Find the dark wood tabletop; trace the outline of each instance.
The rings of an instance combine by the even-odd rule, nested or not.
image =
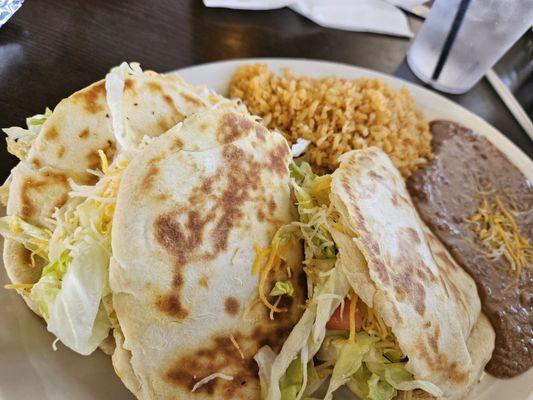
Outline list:
[[[349,32],[323,28],[287,9],[268,11],[241,11],[205,8],[200,0],[109,1],[105,0],[32,0],[26,2],[10,21],[0,29],[0,127],[23,125],[25,117],[44,111],[46,106],[52,107],[71,93],[103,77],[110,68],[124,60],[140,62],[143,67],[159,71],[166,71],[211,61],[249,57],[292,57],[321,59],[348,63],[392,74],[420,84],[405,64],[405,55],[410,43],[409,39],[383,35]],[[467,94],[448,97],[482,117],[506,135],[527,154],[533,155],[533,144],[486,81],[482,80]],[[5,151],[5,146],[0,145],[0,177],[5,179],[17,160]],[[415,32],[422,23],[415,17],[408,17]]]

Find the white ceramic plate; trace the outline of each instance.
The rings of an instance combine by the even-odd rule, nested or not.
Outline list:
[[[55,399],[90,400],[103,399],[130,400],[134,398],[115,376],[109,358],[99,351],[88,357],[79,356],[58,343],[58,352],[52,349],[53,336],[47,332],[44,323],[27,308],[20,297],[14,292],[0,289],[0,399]],[[345,78],[368,77],[379,77],[395,88],[407,87],[427,119],[450,119],[471,128],[484,135],[504,153],[533,182],[533,162],[508,139],[488,123],[460,106],[431,91],[391,76],[349,65],[320,61],[297,59],[246,59],[200,65],[177,71],[191,84],[204,84],[222,94],[226,94],[229,78],[240,64],[261,62],[268,64],[271,69],[278,71],[284,67],[289,67],[297,74],[312,76],[334,75]],[[499,380],[487,375],[468,398],[475,400],[503,399],[516,400],[533,400],[533,369],[527,373],[510,380]],[[354,399],[353,394],[340,390],[335,399],[342,400]],[[8,282],[4,269],[0,267],[0,285]]]

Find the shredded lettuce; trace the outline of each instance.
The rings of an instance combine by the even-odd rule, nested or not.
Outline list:
[[[105,82],[107,103],[109,108],[112,122],[113,132],[118,144],[120,150],[128,149],[134,147],[138,140],[135,133],[128,124],[123,114],[123,99],[125,80],[128,75],[138,75],[142,73],[139,63],[134,62],[130,63],[123,62],[119,66],[112,68],[106,77]]]
[[[26,119],[26,124],[27,128],[13,127],[2,129],[9,136],[6,138],[8,150],[11,153],[21,160],[25,159],[29,151],[40,131],[42,126],[51,115],[52,111],[47,107],[44,114],[38,114]]]
[[[94,351],[101,341],[106,338],[111,326],[100,300],[108,292],[107,274],[111,249],[109,209],[110,205],[90,199],[81,200],[73,197],[55,216],[56,227],[48,243],[47,258],[49,262],[43,269],[41,278],[32,288],[30,296],[38,305],[43,316],[47,321],[49,331],[53,333],[66,345],[80,354],[87,355]]]
[[[105,211],[93,200],[88,199],[81,203],[76,199],[71,199],[63,209],[56,211],[55,220],[56,226],[53,232],[30,224],[15,216],[0,217],[0,233],[6,237],[21,243],[32,252],[32,259],[37,254],[46,264],[42,271],[41,278],[30,288],[29,297],[36,302],[42,315],[48,323],[48,330],[56,335],[64,344],[81,354],[90,354],[108,334],[110,323],[106,315],[101,309],[101,298],[107,293],[107,275],[110,252],[110,231],[104,227]]]
[[[298,358],[293,361],[280,381],[281,399],[284,400],[295,400],[311,394],[321,385],[324,379],[320,377],[311,359],[304,370],[303,364],[301,358]],[[301,387],[305,384],[306,386],[303,392]]]
[[[290,297],[292,297],[294,293],[294,289],[293,285],[291,281],[278,281],[272,289],[269,295],[272,296],[277,296],[286,295]]]
[[[34,257],[36,255],[43,259],[47,260],[48,243],[52,234],[48,229],[40,228],[28,223],[19,217],[12,215],[0,218],[0,234],[6,238],[13,240],[21,244],[31,252],[32,265],[36,263]]]
[[[442,392],[437,386],[427,381],[415,380],[412,374],[405,369],[406,362],[395,362],[389,359],[386,353],[387,347],[383,346],[380,338],[365,332],[358,332],[352,343],[343,333],[332,333],[327,336],[317,356],[319,360],[325,363],[334,365],[327,397],[342,385],[347,383],[363,400],[389,400],[396,396],[398,390],[407,391],[421,389],[436,397],[442,396]]]
[[[304,239],[306,251],[305,270],[307,275],[310,299],[303,315],[294,328],[276,357],[269,348],[261,348],[256,358],[259,365],[263,397],[269,400],[298,400],[317,388],[310,384],[309,374],[301,367],[311,362],[314,357],[321,362],[316,368],[321,379],[329,375],[331,379],[324,399],[329,400],[337,389],[346,384],[364,400],[389,400],[396,396],[399,390],[406,391],[421,389],[436,397],[442,395],[442,391],[431,382],[416,380],[405,368],[407,361],[391,331],[373,310],[362,303],[350,310],[350,318],[354,318],[355,312],[360,313],[361,330],[356,332],[355,324],[350,324],[350,333],[342,331],[327,331],[326,326],[334,311],[341,305],[351,289],[350,285],[337,259],[338,249],[332,237],[339,233],[346,234],[345,228],[339,223],[339,215],[330,204],[331,175],[317,176],[306,162],[299,165],[292,163],[290,167],[293,188],[300,219],[289,226],[298,227],[298,237]],[[350,300],[357,304],[357,296]]]
[[[397,393],[395,389],[391,385],[385,381],[381,380],[379,376],[372,374],[370,378],[367,382],[368,386],[368,394],[364,400],[389,400],[393,398]]]
[[[348,382],[355,373],[361,366],[365,355],[370,352],[371,347],[379,340],[377,337],[373,337],[365,333],[358,333],[354,341],[353,342],[345,341],[339,352],[338,357],[334,362],[334,366],[329,385],[325,398],[326,400],[330,400],[332,397],[332,393],[340,387]]]
[[[61,280],[61,287],[52,303],[46,304],[46,299],[39,299],[41,308],[44,302],[50,310],[48,321],[48,330],[56,335],[64,344],[81,354],[86,355],[94,351],[97,347],[108,335],[111,325],[101,304],[101,300],[104,294],[106,285],[109,260],[109,252],[93,237],[86,235],[84,239],[74,245],[69,254],[71,260]],[[37,298],[32,288],[32,297]]]
[[[35,254],[41,257],[46,264],[42,271],[41,279],[34,284],[28,296],[37,303],[42,314],[48,324],[48,330],[55,334],[63,343],[78,353],[85,355],[90,354],[108,335],[111,325],[109,315],[113,310],[101,300],[110,293],[108,281],[108,271],[111,252],[111,231],[116,199],[122,173],[129,161],[137,153],[130,151],[119,155],[110,167],[103,152],[99,152],[102,158],[102,170],[99,181],[93,186],[81,186],[71,182],[73,190],[68,201],[62,208],[55,211],[52,221],[55,227],[52,232],[32,225],[17,217],[9,216],[0,219],[0,233],[21,243]]]
[[[299,359],[297,359],[292,362],[284,375],[280,380],[281,400],[295,400],[301,388],[303,380],[303,366]]]
[[[318,351],[326,334],[326,324],[334,311],[341,304],[341,299],[345,297],[349,290],[349,284],[340,265],[336,265],[328,276],[324,278],[317,288],[304,313],[300,320],[293,329],[278,355],[272,360],[271,348],[263,347],[255,358],[259,366],[262,385],[266,387],[264,398],[269,399],[282,399],[280,383],[284,378],[291,364],[296,360],[300,365],[309,363]],[[307,384],[300,388],[296,399],[300,399],[310,388],[314,390],[318,386],[310,384],[312,380],[308,377]],[[320,296],[327,293],[335,294],[340,296]]]

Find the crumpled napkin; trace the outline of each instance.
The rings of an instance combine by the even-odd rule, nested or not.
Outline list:
[[[267,10],[287,7],[324,27],[363,32],[370,32],[409,37],[413,36],[405,14],[396,7],[410,9],[415,6],[426,2],[428,0],[202,0],[207,7],[213,7],[252,10]]]
[[[24,0],[0,0],[0,27],[5,24],[12,15],[21,7]]]

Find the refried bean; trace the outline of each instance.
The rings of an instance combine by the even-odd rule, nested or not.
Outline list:
[[[512,377],[527,371],[533,364],[533,271],[530,259],[522,268],[519,276],[511,270],[509,261],[501,256],[495,259],[488,256],[488,250],[472,227],[471,217],[479,210],[481,187],[487,188],[486,197],[497,196],[516,216],[516,222],[521,236],[533,244],[533,185],[502,153],[485,138],[458,124],[446,121],[433,121],[430,126],[433,137],[433,150],[436,158],[425,167],[415,172],[408,181],[408,188],[422,218],[447,247],[457,261],[475,280],[482,303],[482,310],[489,318],[496,332],[496,343],[492,358],[486,368],[487,372],[497,377],[504,378]]]

